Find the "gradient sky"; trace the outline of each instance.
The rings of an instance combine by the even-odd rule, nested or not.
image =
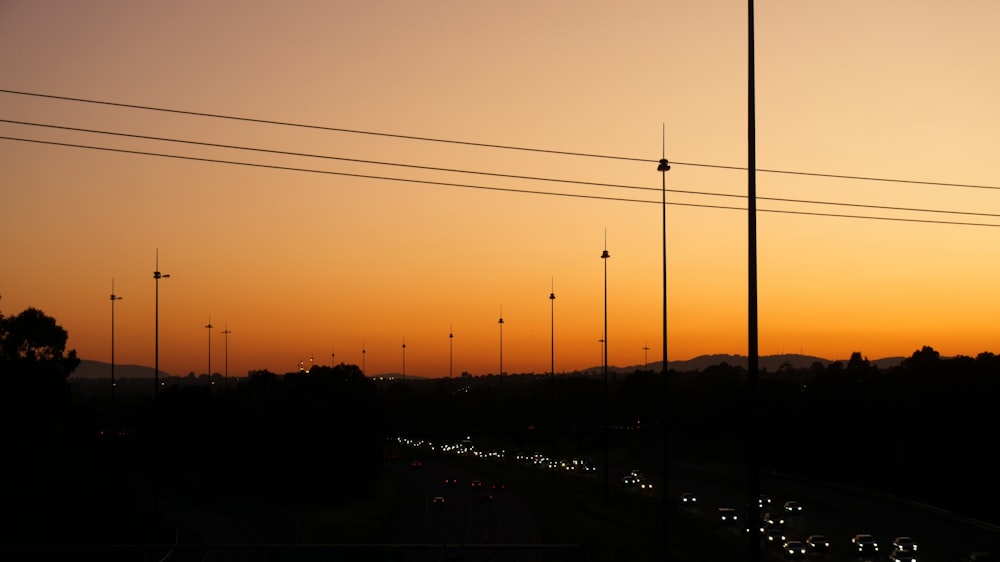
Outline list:
[[[0,89],[14,91],[377,133],[336,132],[0,93],[0,251],[0,311],[9,316],[33,306],[58,320],[81,358],[110,361],[113,281],[116,364],[154,365],[155,262],[171,278],[159,281],[159,365],[175,376],[208,370],[242,377],[251,368],[287,373],[303,362],[364,364],[367,375],[399,371],[424,376],[523,372],[571,371],[601,364],[606,266],[609,364],[627,366],[662,358],[662,176],[655,165],[664,150],[673,167],[667,174],[668,360],[748,351],[747,102],[747,3],[728,0],[596,2],[341,1],[315,2],[0,0]],[[788,2],[756,2],[757,241],[760,354],[799,353],[843,360],[856,350],[870,358],[905,355],[929,344],[945,356],[1000,352],[1000,181],[996,163],[1000,122],[1000,3],[993,0]],[[223,148],[73,131],[67,127],[235,146]],[[180,159],[33,143],[9,137],[188,157]],[[252,163],[245,167],[190,158]],[[279,155],[246,148],[324,156]],[[467,143],[552,151],[510,150]]]

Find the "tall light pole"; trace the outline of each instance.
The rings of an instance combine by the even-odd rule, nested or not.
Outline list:
[[[221,333],[224,335],[225,343],[225,361],[224,378],[225,386],[228,387],[228,338],[230,333],[231,333],[228,329],[228,323],[226,323],[224,331]]]
[[[498,321],[499,329],[499,415],[498,415],[501,444],[501,451],[500,462],[503,463],[505,459],[505,450],[506,440],[502,433],[504,429],[504,409],[503,404],[504,400],[503,389],[503,382],[504,374],[502,365],[503,361],[503,327],[504,321],[502,315],[502,305],[500,308],[500,317]]]
[[[755,521],[760,512],[759,506],[760,478],[758,471],[758,436],[751,428],[756,427],[757,422],[756,418],[759,360],[758,306],[756,198],[756,159],[755,76],[754,1],[748,0],[748,158],[747,162],[748,176],[748,394],[746,410],[747,420],[747,464],[748,470],[747,493],[748,513],[750,520]],[[759,535],[757,526],[751,526],[748,538],[749,560],[755,562],[761,559]]]
[[[648,344],[647,344],[642,347],[644,354],[644,370],[648,370],[648,352],[649,348]]]
[[[110,296],[111,304],[111,407],[112,419],[114,416],[114,402],[116,382],[115,377],[115,341],[114,330],[115,316],[114,309],[115,301],[122,300],[122,296],[117,296],[114,291],[114,281],[112,278],[112,291]]]
[[[449,388],[451,387],[453,374],[453,327],[450,325],[449,336]]]
[[[209,317],[209,323],[205,327],[208,332],[208,363],[207,367],[208,385],[211,386],[215,383],[212,381],[211,368],[211,330],[213,327],[210,320],[210,314]]]
[[[169,278],[170,274],[163,274],[159,271],[158,264],[158,248],[156,252],[155,270],[153,276],[155,283],[155,312],[154,321],[155,325],[154,334],[154,399],[156,398],[160,384],[159,379],[158,348],[158,283],[161,278]]]
[[[335,353],[332,347],[331,348],[331,368],[335,367]]]
[[[556,297],[554,293],[554,278],[552,284],[552,288],[549,296],[550,304],[550,382],[554,382],[554,301]]]
[[[602,354],[603,364],[604,404],[604,500],[605,506],[609,505],[609,426],[608,367],[607,334],[607,261],[610,255],[606,247],[606,232],[605,235],[605,248],[601,256],[604,266],[604,309],[603,350]]]
[[[661,377],[663,386],[661,413],[661,446],[663,462],[661,480],[661,489],[665,495],[669,489],[669,461],[670,455],[668,414],[667,409],[669,390],[668,380],[667,293],[667,283],[666,202],[666,183],[665,178],[666,172],[670,170],[669,162],[665,157],[665,123],[662,130],[661,158],[656,169],[661,172],[662,184],[662,304],[662,373]],[[669,502],[663,501],[663,523],[662,534],[666,551],[668,543],[668,526]]]
[[[366,368],[366,350],[363,343],[362,350],[362,375],[365,376]]]
[[[552,416],[550,422],[550,431],[551,435],[550,448],[550,458],[555,459],[555,443],[556,439],[555,435],[556,417],[556,392],[554,378],[554,303],[555,299],[554,288],[554,279],[553,277],[549,296],[550,304],[550,383],[552,387]]]
[[[404,335],[402,346],[402,380],[405,380],[405,376],[406,372],[405,369],[406,347],[405,341],[405,337]]]
[[[499,327],[499,365],[500,387],[502,393],[503,382],[503,366],[502,368],[503,360],[503,327],[504,321],[502,315],[502,307],[501,305],[500,313],[500,317],[498,321]]]

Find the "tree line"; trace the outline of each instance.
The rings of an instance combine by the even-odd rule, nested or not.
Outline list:
[[[0,316],[0,424],[5,459],[2,477],[8,491],[0,533],[5,540],[51,539],[52,528],[97,542],[124,535],[157,543],[163,537],[158,505],[178,499],[217,503],[255,501],[284,507],[370,498],[382,475],[384,441],[399,434],[457,441],[468,437],[509,452],[551,451],[565,457],[596,457],[607,442],[651,462],[662,462],[662,443],[672,456],[741,464],[752,446],[761,470],[776,471],[875,488],[998,523],[991,509],[1000,498],[991,480],[997,468],[990,446],[1000,424],[993,410],[1000,394],[1000,358],[992,353],[946,358],[927,345],[894,367],[881,369],[856,352],[845,362],[759,371],[754,388],[744,367],[723,363],[695,371],[635,371],[628,373],[518,374],[378,381],[365,377],[357,366],[345,364],[282,374],[260,371],[226,385],[171,385],[154,396],[138,393],[101,394],[75,392],[67,378],[79,361],[74,350],[65,350],[67,333],[40,310],[29,309],[13,317]],[[272,535],[294,542],[294,532],[276,527]]]

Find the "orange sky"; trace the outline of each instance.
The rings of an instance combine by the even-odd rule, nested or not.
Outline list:
[[[708,353],[747,353],[747,66],[746,3],[729,1],[647,2],[96,2],[0,0],[0,169],[0,312],[11,316],[33,305],[58,320],[81,358],[110,361],[112,279],[115,287],[115,362],[153,366],[156,260],[169,277],[159,285],[159,359],[161,371],[182,375],[208,369],[242,377],[249,369],[294,370],[300,361],[364,363],[367,375],[400,371],[426,377],[510,372],[572,371],[600,364],[606,264],[608,352],[611,365],[639,365],[662,357],[662,175],[655,169],[667,134],[668,359],[681,360]],[[946,355],[999,352],[1000,181],[995,166],[1000,94],[1000,5],[991,0],[858,2],[756,2],[759,353],[802,353],[838,360],[857,350],[871,358],[907,355],[927,344]],[[383,134],[373,135],[219,119],[22,95],[31,93]],[[33,143],[26,139],[180,156],[171,158]],[[73,131],[69,127],[189,141],[182,143]]]

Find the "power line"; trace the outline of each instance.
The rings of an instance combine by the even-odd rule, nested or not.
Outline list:
[[[7,89],[0,89],[1,93],[107,106],[236,121],[291,127],[419,141],[549,154],[648,163],[658,163],[657,159],[629,157],[495,144],[388,133],[255,118],[175,109],[56,95]],[[756,168],[756,172],[829,178],[948,187],[1000,190],[1000,186],[943,182],[812,172]],[[738,171],[747,171],[745,167],[676,161],[671,161],[672,165],[686,166]]]
[[[661,192],[657,188],[550,178],[437,167],[315,154],[190,140],[57,125],[6,119],[0,119],[0,123],[5,123],[130,138],[247,151],[289,156],[323,159],[366,164],[400,167],[430,171],[478,175],[545,182],[562,183],[596,187],[602,187]],[[933,213],[1000,218],[1000,214],[976,212],[850,203],[769,197],[757,197],[758,200],[802,204],[822,205],[896,211]],[[735,198],[746,199],[746,195],[741,195],[677,189],[669,189],[668,192],[686,195]]]
[[[402,182],[503,192],[567,197],[633,203],[640,203],[662,205],[660,201],[580,194],[509,188],[476,185],[361,174],[257,163],[217,159],[106,147],[4,136],[0,136],[0,140],[4,140],[119,153],[242,166],[285,171],[289,171],[388,181]],[[1000,227],[1000,224],[978,223],[955,221],[940,221],[936,220],[826,213],[773,209],[757,209],[762,212],[794,215],[875,220],[930,224],[966,226]],[[674,202],[667,204],[672,206],[729,210],[746,210],[745,208],[716,205]]]

